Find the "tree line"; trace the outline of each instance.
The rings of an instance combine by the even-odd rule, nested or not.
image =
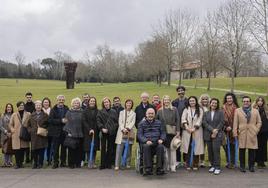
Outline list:
[[[232,90],[234,85],[234,78],[238,76],[268,76],[267,63],[266,63],[268,52],[268,0],[230,0],[223,3],[213,11],[208,11],[204,17],[200,17],[194,14],[189,10],[177,9],[169,10],[163,18],[153,25],[151,35],[144,41],[137,45],[134,52],[128,53],[115,49],[105,44],[97,46],[93,54],[86,52],[84,56],[78,61],[78,66],[76,74],[76,79],[87,82],[113,82],[156,81],[160,86],[162,81],[167,81],[170,86],[172,68],[175,66],[179,67],[180,73],[183,71],[183,66],[188,62],[199,60],[200,68],[200,78],[204,76],[209,79],[208,88],[210,90],[210,78],[214,77],[223,72],[227,73],[232,81]],[[64,63],[74,61],[71,56],[59,51],[54,53],[54,56],[46,58],[30,63],[25,62],[25,57],[19,52],[15,54],[15,62],[10,62],[0,61],[0,76],[7,78],[13,77],[22,78],[65,80]],[[180,74],[179,81],[181,85],[182,74]]]

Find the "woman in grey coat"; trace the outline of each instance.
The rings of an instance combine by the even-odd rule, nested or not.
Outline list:
[[[213,174],[217,175],[221,173],[220,166],[220,160],[221,162],[220,153],[220,149],[222,142],[223,136],[224,136],[223,132],[224,120],[224,116],[223,111],[219,110],[219,100],[215,98],[212,98],[210,102],[210,110],[204,113],[203,122],[204,131],[203,133],[205,142],[207,143],[208,149],[209,160],[212,166],[209,170],[210,173],[215,173]]]
[[[83,112],[81,108],[81,100],[78,98],[73,98],[71,104],[72,108],[67,112],[65,116],[64,121],[66,124],[63,129],[67,134],[64,143],[65,146],[68,147],[68,162],[69,168],[73,169],[74,167],[79,168],[81,167],[82,155],[83,139],[83,135],[82,118]]]
[[[173,106],[172,106],[170,97],[166,95],[163,98],[162,102],[163,106],[158,110],[157,115],[157,119],[159,119],[165,127],[167,136],[166,134],[165,147],[167,148],[168,160],[168,169],[172,172],[176,172],[176,150],[173,149],[171,145],[172,139],[176,136],[178,139],[180,136],[180,120],[177,108]]]

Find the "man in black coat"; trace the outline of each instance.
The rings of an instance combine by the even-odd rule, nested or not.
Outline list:
[[[160,120],[155,119],[155,111],[153,108],[149,108],[146,112],[146,118],[139,123],[138,134],[139,143],[142,145],[143,154],[143,158],[145,169],[145,175],[151,175],[152,173],[152,164],[153,156],[156,155],[157,157],[157,162],[156,167],[157,171],[157,175],[161,175],[164,174],[163,163],[164,165],[164,149],[163,142],[165,141],[166,137],[166,133],[164,127],[161,122]]]
[[[32,100],[32,93],[30,92],[28,92],[25,94],[26,102],[24,106],[25,111],[32,113],[35,111],[35,105],[33,101]],[[25,149],[26,163],[30,163],[31,162],[30,155],[30,148],[26,148],[28,149]]]
[[[65,99],[66,98],[62,95],[58,95],[60,96],[57,96],[57,104],[52,108],[49,116],[49,120],[48,135],[52,137],[52,142],[53,160],[53,164],[52,169],[58,168],[59,164],[59,147],[61,147],[61,152],[60,154],[61,162],[60,166],[65,168],[66,164],[66,147],[63,145],[65,137],[65,132],[64,134],[63,128],[66,122],[65,115],[69,109],[68,107],[64,105]]]
[[[112,110],[113,108],[116,112],[119,118],[119,116],[120,112],[124,110],[124,109],[121,104],[121,101],[119,97],[114,97],[113,99],[113,103]]]
[[[146,113],[147,109],[152,108],[154,109],[154,106],[150,104],[149,103],[149,94],[145,92],[141,94],[141,102],[135,109],[136,117],[135,126],[138,130],[138,125],[141,120],[143,120],[146,115]]]

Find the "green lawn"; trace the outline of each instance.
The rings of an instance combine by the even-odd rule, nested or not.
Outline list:
[[[100,107],[101,99],[106,96],[110,97],[119,96],[123,101],[129,98],[134,99],[135,106],[139,104],[140,98],[140,94],[144,91],[148,92],[151,95],[158,93],[161,97],[165,94],[170,95],[173,100],[178,96],[175,90],[175,86],[168,87],[167,85],[163,85],[160,87],[154,83],[150,82],[138,83],[127,83],[109,84],[105,84],[102,86],[98,83],[85,83],[77,84],[74,90],[65,90],[65,82],[61,81],[35,80],[29,80],[19,79],[17,84],[16,79],[0,79],[0,113],[3,113],[4,107],[7,102],[11,102],[14,106],[16,102],[20,100],[25,100],[24,96],[26,92],[31,91],[33,94],[33,100],[41,99],[45,97],[49,97],[55,105],[57,94],[64,94],[66,97],[66,103],[69,107],[71,99],[75,97],[81,97],[83,93],[87,92],[97,98],[99,109]],[[237,89],[251,91],[265,92],[267,87],[268,82],[268,78],[238,78],[236,82]],[[208,93],[212,97],[217,97],[222,101],[225,92],[219,91],[210,91],[208,92],[204,89],[197,89],[187,88],[187,96],[194,95],[199,97],[203,93]],[[228,79],[216,79],[212,81],[212,87],[224,88],[228,88]],[[193,85],[195,80],[184,80],[182,84],[189,85]],[[198,80],[198,86],[206,86],[206,80]],[[136,144],[133,149],[132,165],[134,161]],[[225,158],[222,151],[222,161],[225,161]],[[221,162],[223,166],[226,162]],[[251,97],[255,99],[256,95]]]
[[[268,91],[268,77],[242,77],[238,78],[235,78],[235,88],[236,90],[240,90],[252,92],[263,93],[267,93]],[[231,79],[229,78],[212,78],[211,81],[211,86],[212,88],[216,88],[229,89],[231,85]],[[208,81],[208,79],[198,79],[197,82],[197,86],[200,87],[207,87]],[[181,82],[185,85],[190,86],[194,86],[196,80],[194,79],[190,79],[192,80],[184,80]],[[179,82],[177,81],[176,81],[171,82],[176,84]]]

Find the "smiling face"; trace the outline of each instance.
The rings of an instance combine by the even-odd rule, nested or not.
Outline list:
[[[132,109],[132,105],[133,105],[131,101],[129,101],[124,105],[126,106],[126,110],[131,110]]]
[[[218,102],[216,100],[212,100],[210,103],[211,110],[216,110],[218,107]]]
[[[22,102],[18,108],[18,111],[23,111],[24,109],[24,104]]]
[[[201,101],[201,105],[204,106],[208,106],[209,105],[209,101],[208,97],[202,97]]]
[[[110,99],[104,99],[103,104],[105,109],[110,109],[111,105],[110,101],[108,100]]]
[[[180,89],[177,90],[178,96],[181,98],[183,98],[185,94],[185,91],[184,90],[180,88]]]
[[[150,108],[146,111],[146,119],[150,121],[154,120],[155,116],[155,112],[154,109]]]
[[[230,95],[229,94],[226,98],[226,101],[228,105],[232,105],[233,103],[233,97]]]
[[[96,102],[95,98],[91,98],[89,101],[89,107],[94,108],[96,104]]]
[[[65,99],[62,95],[61,97],[58,97],[57,101],[58,105],[63,106],[65,102]]]
[[[47,109],[50,107],[50,103],[49,100],[45,99],[43,102],[43,106],[46,110]]]
[[[26,95],[26,101],[28,102],[32,102],[32,95]]]
[[[251,106],[251,103],[250,98],[243,98],[242,103],[243,103],[243,107],[247,108]]]
[[[80,101],[76,100],[73,102],[73,109],[77,109],[75,110],[80,109]]]
[[[12,107],[9,103],[9,105],[7,105],[6,109],[7,113],[11,113],[12,111]]]
[[[171,103],[171,101],[169,97],[164,97],[163,100],[163,104],[165,107],[169,107]]]
[[[36,103],[35,105],[35,109],[38,113],[39,112],[42,110],[42,104],[40,103]]]
[[[262,107],[264,103],[263,99],[261,98],[259,98],[257,102],[258,107]]]
[[[191,98],[190,97],[189,102],[190,107],[195,107],[197,102],[196,102],[195,98]]]

